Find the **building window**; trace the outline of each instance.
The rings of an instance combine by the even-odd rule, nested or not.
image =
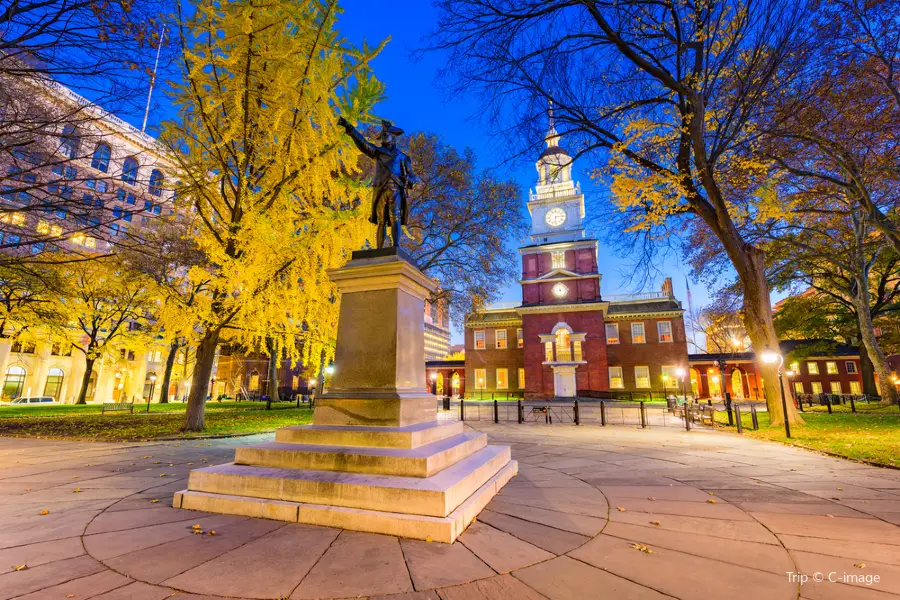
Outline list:
[[[819,373],[818,362],[814,362],[810,361],[812,362],[807,362],[808,372],[811,375],[818,375]],[[817,392],[820,393],[822,392]]]
[[[794,389],[797,394],[803,394],[804,392],[804,387],[802,382],[794,382]]]
[[[525,389],[525,369],[521,367],[519,368],[518,369],[518,385],[519,389]]]
[[[128,157],[124,159],[121,180],[129,185],[133,185],[136,183],[138,171],[138,162],[132,157]]]
[[[862,393],[861,386],[860,382],[856,381],[850,381],[850,393],[855,395],[859,395]]]
[[[496,329],[495,332],[495,345],[496,349],[507,349],[507,331],[504,329]]]
[[[853,361],[846,361],[845,364],[846,373],[849,374],[856,374],[857,372],[856,363]]]
[[[623,389],[624,387],[623,374],[622,367],[618,366],[610,366],[609,369],[609,384],[611,389]]]
[[[2,392],[2,397],[7,398],[15,398],[21,394],[25,379],[27,374],[25,369],[20,366],[11,366],[6,371],[4,384]]]
[[[811,390],[813,394],[822,394],[823,390],[821,382],[811,382]]]
[[[151,173],[148,186],[149,192],[152,196],[160,197],[162,193],[163,181],[164,181],[163,174],[158,169],[154,169]]]
[[[568,361],[572,360],[570,344],[570,338],[569,331],[565,329],[559,329],[556,333],[556,360],[559,362]]]
[[[249,374],[248,391],[259,391],[259,386],[260,376],[258,370],[254,370]]]
[[[43,394],[45,396],[50,396],[59,401],[59,396],[64,378],[64,374],[61,368],[50,368],[48,373]]]
[[[66,125],[63,129],[60,138],[60,153],[66,157],[72,159],[76,158],[78,153],[79,143],[75,127],[71,125]]]
[[[840,381],[831,381],[830,384],[830,389],[832,394],[842,394],[842,386]]]
[[[475,379],[474,384],[475,389],[485,389],[486,374],[486,370],[482,368],[483,369],[475,369]]]
[[[545,362],[553,362],[553,343],[548,341],[549,342],[545,342]]]
[[[93,155],[91,164],[92,168],[96,169],[102,172],[108,172],[109,164],[111,153],[110,145],[101,142],[97,147]]]
[[[572,341],[574,361],[583,361],[582,346],[582,341]]]
[[[662,366],[662,381],[664,389],[675,388],[677,389],[678,386],[677,367],[673,365]]]
[[[796,374],[800,374],[799,363],[796,362],[792,362],[789,367],[791,371],[792,371]]]
[[[524,342],[523,329],[518,327],[517,332],[517,347],[519,348],[523,348],[524,346]]]
[[[496,389],[508,389],[508,368],[498,368],[496,371]]]
[[[606,338],[607,344],[620,344],[619,335],[619,329],[617,323],[609,323],[605,325],[606,331]]]
[[[635,366],[635,372],[636,388],[650,388],[651,386],[650,375],[648,366]]]
[[[474,348],[478,350],[485,349],[485,330],[474,330]]]
[[[660,321],[657,322],[658,338],[659,342],[673,342],[671,321]]]
[[[631,327],[632,343],[636,344],[641,343],[641,344],[646,343],[644,324],[643,322],[635,322],[631,323]]]
[[[551,253],[552,261],[552,269],[566,269],[565,251],[554,251]]]
[[[826,364],[826,370],[827,374],[831,374],[834,375],[839,373],[837,366],[837,362],[833,361],[827,361]]]

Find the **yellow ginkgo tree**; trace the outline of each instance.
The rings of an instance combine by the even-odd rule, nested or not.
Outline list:
[[[183,81],[173,84],[177,118],[165,126],[163,136],[178,164],[180,210],[192,220],[192,234],[205,259],[187,272],[190,279],[204,282],[203,291],[182,316],[196,332],[196,358],[184,430],[201,431],[216,347],[223,337],[260,350],[273,340],[292,360],[302,360],[315,369],[332,345],[338,311],[336,290],[325,272],[346,262],[350,251],[361,247],[372,230],[364,217],[366,197],[355,178],[356,151],[336,123],[340,114],[353,121],[370,121],[370,108],[383,94],[383,87],[372,75],[368,64],[381,48],[355,48],[335,28],[340,11],[335,0],[244,0],[229,2],[198,0],[179,18]]]

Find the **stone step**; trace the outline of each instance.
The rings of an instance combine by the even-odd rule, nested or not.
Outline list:
[[[175,494],[173,505],[178,508],[224,514],[232,514],[333,527],[451,544],[465,529],[496,494],[517,472],[517,461],[509,461],[497,472],[447,516],[439,517],[341,507],[184,490]]]
[[[309,469],[425,478],[435,474],[479,450],[487,445],[487,435],[479,432],[466,432],[411,449],[319,445],[276,442],[237,448],[234,464],[293,469]]]
[[[463,433],[465,425],[461,422],[445,422],[433,421],[400,427],[355,426],[345,425],[310,425],[286,427],[276,430],[276,442],[321,445],[348,446],[365,446],[385,448],[414,448]]]
[[[188,490],[192,491],[239,496],[391,512],[400,511],[405,513],[441,517],[447,516],[510,461],[510,448],[506,446],[493,446],[489,445],[434,475],[424,478],[338,472],[239,465],[232,463],[192,470],[189,477]]]

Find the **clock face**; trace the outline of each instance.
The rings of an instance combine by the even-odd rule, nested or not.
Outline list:
[[[545,216],[545,220],[547,224],[553,227],[557,227],[561,225],[565,222],[566,218],[566,212],[561,208],[557,207],[548,211]]]
[[[568,287],[561,282],[557,282],[552,288],[552,292],[556,297],[561,298],[566,296],[568,292]]]

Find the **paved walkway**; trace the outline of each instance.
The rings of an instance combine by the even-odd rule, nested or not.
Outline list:
[[[900,597],[900,471],[885,470],[723,433],[661,429],[499,425],[479,424],[496,442],[510,443],[521,470],[453,546],[293,524],[174,510],[170,506],[172,492],[183,488],[191,467],[230,461],[236,446],[260,441],[261,437],[188,443],[102,444],[0,438],[0,599],[159,600],[163,598],[392,598],[397,600],[694,598],[884,600]],[[804,584],[787,574],[799,571],[810,577]],[[191,533],[196,524],[204,534]]]

